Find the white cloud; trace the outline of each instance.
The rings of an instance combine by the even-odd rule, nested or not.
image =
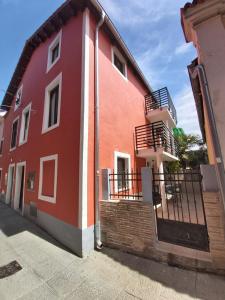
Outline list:
[[[134,26],[147,23],[153,22],[157,22],[165,16],[174,15],[177,13],[177,6],[176,1],[171,1],[168,6],[168,0],[157,0],[157,5],[155,0],[143,0],[139,1],[135,0],[99,0],[105,9],[109,14],[109,15],[113,20],[121,25],[128,26]]]
[[[186,133],[201,134],[200,131],[198,119],[197,112],[193,95],[191,87],[186,86],[175,96],[174,101],[176,106],[178,117],[178,127],[179,127],[183,128]]]
[[[191,43],[184,43],[182,44],[175,49],[175,54],[178,55],[187,53],[193,46]]]

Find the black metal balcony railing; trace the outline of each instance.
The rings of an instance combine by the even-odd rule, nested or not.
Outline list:
[[[167,107],[176,123],[177,123],[177,115],[176,110],[172,101],[171,97],[167,88],[166,87],[159,90],[145,96],[145,110],[146,114],[151,111],[160,108]]]
[[[159,121],[159,122],[152,123],[141,126],[139,126],[135,128],[136,141],[136,147],[137,153],[139,150],[148,149],[154,149],[156,152],[159,148],[163,148],[165,152],[167,152],[177,157],[178,155],[178,145],[177,141],[174,137],[173,134],[168,128],[163,121]]]

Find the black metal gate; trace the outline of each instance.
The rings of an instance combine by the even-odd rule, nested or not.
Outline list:
[[[201,182],[202,178],[201,174],[196,172],[188,172],[173,173],[153,173],[153,200],[157,222],[158,240],[166,242],[204,251],[209,251],[209,244],[207,226],[205,214]]]

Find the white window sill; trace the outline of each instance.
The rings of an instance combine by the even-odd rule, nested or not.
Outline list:
[[[18,144],[19,147],[27,143],[27,140],[19,142],[19,146]]]
[[[46,74],[54,67],[59,60],[60,59],[60,55],[53,63],[47,66]]]
[[[128,80],[127,76],[126,76],[119,71],[118,69],[114,64],[113,62],[112,64],[114,68],[127,83],[128,81]]]
[[[42,129],[42,134],[45,134],[57,128],[58,126],[59,128],[59,123],[56,124],[48,128],[46,128]]]
[[[39,200],[47,202],[54,204],[56,203],[56,198],[54,197],[52,197],[41,195],[38,197]]]
[[[16,149],[16,145],[14,148],[10,148],[10,150],[8,151],[12,152]]]

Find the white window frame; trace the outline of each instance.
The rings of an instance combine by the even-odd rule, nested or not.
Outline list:
[[[131,155],[126,153],[115,151],[114,154],[114,171],[116,175],[118,172],[118,158],[121,158],[126,159],[127,165],[128,174],[129,173],[131,173]],[[118,183],[116,179],[115,184],[115,192],[118,192],[122,189],[118,189]],[[129,181],[129,189],[131,189],[132,185],[131,181]]]
[[[3,168],[0,168],[1,175],[0,182],[0,188],[2,188],[2,182],[3,172]]]
[[[55,204],[56,202],[57,193],[57,189],[58,165],[58,154],[56,154],[54,155],[48,156],[40,158],[40,169],[39,180],[39,184],[38,199],[44,201],[49,202]],[[43,181],[43,163],[48,161],[55,161],[55,165],[54,184],[54,195],[53,197],[42,195]]]
[[[61,102],[62,84],[62,73],[61,73],[46,87],[45,92],[44,111],[43,118],[42,131],[42,135],[43,134],[48,132],[56,128],[60,125],[60,120]],[[58,110],[58,114],[57,123],[50,127],[48,127],[49,110],[50,98],[50,94],[51,92],[58,84],[59,86]]]
[[[29,103],[24,109],[22,113],[21,125],[20,128],[19,145],[20,146],[26,143],[28,139],[29,129],[30,124],[31,112],[32,103]],[[27,112],[29,112],[28,126],[27,135],[25,138],[25,140],[23,140],[25,125],[25,119],[24,117]]]
[[[3,155],[3,151],[4,141],[4,136],[0,141],[0,143],[2,143],[2,153],[0,153],[0,157],[4,156]],[[11,144],[10,143],[10,145],[11,145]],[[1,145],[0,146],[1,148]]]
[[[127,73],[127,63],[123,56],[122,55],[116,47],[112,47],[111,51],[112,59],[112,64],[113,66],[117,71],[126,81],[128,80]],[[121,73],[120,71],[116,66],[114,62],[114,55],[115,53],[124,65],[124,68],[125,74]]]
[[[15,150],[17,146],[17,142],[19,127],[19,116],[13,120],[11,128],[11,132],[10,145],[10,152]],[[15,147],[11,148],[12,137],[13,127],[13,126],[16,121],[18,121],[17,131],[16,136],[16,142]]]
[[[48,49],[48,56],[47,65],[47,69],[46,73],[48,73],[51,69],[59,60],[61,56],[61,52],[62,30],[61,30],[55,38],[50,45]],[[58,43],[59,45],[59,54],[56,60],[52,63],[52,52],[56,46]]]
[[[21,85],[17,91],[16,94],[15,101],[14,112],[20,107],[22,100],[23,89],[23,85]],[[21,93],[21,97],[19,105],[16,104],[16,102],[17,96],[20,91]]]
[[[19,211],[19,192],[21,185],[21,181],[19,181],[19,167],[24,167],[24,172],[23,193],[22,206],[22,210],[21,212],[22,216],[24,215],[25,203],[24,199],[25,200],[26,178],[26,161],[18,163],[15,165],[14,174],[14,189],[13,204],[13,208],[18,211]]]

